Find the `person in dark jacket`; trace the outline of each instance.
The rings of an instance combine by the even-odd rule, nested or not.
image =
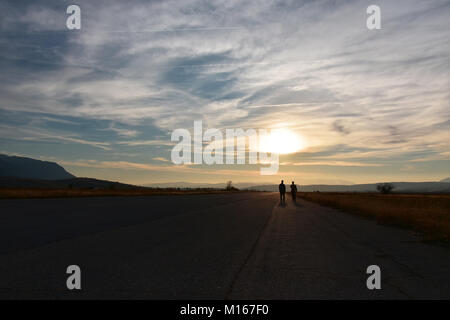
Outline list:
[[[293,202],[296,202],[296,199],[297,187],[294,182],[293,180],[291,186],[290,184],[290,189]]]
[[[285,199],[286,187],[283,180],[282,180],[280,184],[279,185],[280,199],[280,203],[283,204],[285,203]]]

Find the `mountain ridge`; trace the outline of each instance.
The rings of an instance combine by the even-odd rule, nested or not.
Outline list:
[[[12,156],[0,154],[0,177],[8,177],[32,179],[49,180],[71,179],[76,177],[70,173],[57,163],[48,161],[44,161],[26,157]]]
[[[193,189],[200,188],[223,189],[226,187],[226,182],[220,183],[197,183],[183,182],[149,183],[140,185],[140,186],[105,180],[101,180],[92,178],[77,178],[55,162],[38,160],[30,158],[0,154],[0,187],[7,188],[75,188],[100,189],[115,188],[119,189],[144,188],[170,188]],[[394,192],[450,193],[450,178],[445,178],[440,181],[432,182],[390,182],[394,187]],[[322,184],[304,185],[298,184],[300,191],[312,192],[316,191],[325,192],[377,192],[376,186],[380,183],[370,183],[368,184],[358,184],[332,185]],[[278,192],[278,184],[258,184],[250,182],[244,182],[242,183],[233,183],[233,186],[242,190],[269,191]]]

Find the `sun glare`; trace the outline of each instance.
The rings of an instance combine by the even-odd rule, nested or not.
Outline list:
[[[303,140],[300,136],[293,132],[287,129],[273,129],[269,135],[260,138],[260,151],[264,152],[268,152],[282,154],[286,154],[293,153],[299,151],[304,148],[304,144]]]

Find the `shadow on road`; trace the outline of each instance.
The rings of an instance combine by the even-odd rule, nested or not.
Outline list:
[[[292,204],[296,207],[297,207],[301,208],[305,206],[303,206],[297,202],[292,202]],[[279,202],[279,205],[277,206],[285,208],[287,207],[287,203]]]
[[[294,206],[299,207],[304,207],[301,205],[297,202],[293,202]]]

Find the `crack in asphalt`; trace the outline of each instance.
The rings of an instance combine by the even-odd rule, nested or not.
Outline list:
[[[274,212],[277,206],[278,205],[275,205],[272,210],[271,214],[267,219],[266,221],[249,251],[248,255],[245,258],[243,262],[234,276],[227,291],[225,295],[225,300],[229,300],[230,295],[231,295],[240,275],[249,261],[251,257],[254,253],[261,238],[261,237],[267,228],[270,224],[270,223],[275,217],[275,216]]]

